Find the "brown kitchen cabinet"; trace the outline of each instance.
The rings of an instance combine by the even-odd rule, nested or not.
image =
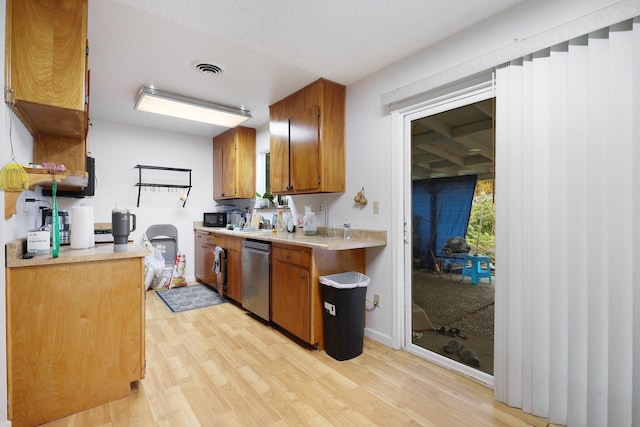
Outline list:
[[[298,248],[274,245],[272,249],[272,276],[271,299],[271,320],[305,342],[311,342],[311,296],[312,290],[310,274],[311,260],[311,250],[306,248]]]
[[[47,135],[74,137],[84,141],[87,130],[88,79],[87,58],[87,30],[88,0],[6,0],[5,102],[14,105],[14,111],[34,138]]]
[[[195,263],[194,267],[196,280],[202,283],[215,288],[217,281],[216,273],[213,272],[214,260],[214,253],[216,245],[216,236],[202,231],[195,231]]]
[[[59,257],[37,256],[28,263],[22,259],[25,241],[7,243],[6,294],[6,310],[8,418],[15,427],[40,425],[68,415],[101,405],[131,395],[131,383],[145,377],[145,307],[144,258],[147,253],[142,246],[131,244],[127,252],[114,253],[112,247],[103,245],[84,250],[61,248]]]
[[[256,191],[256,129],[239,126],[223,133],[213,138],[213,147],[214,199],[218,200],[255,197]]]
[[[345,138],[345,112],[346,90],[344,86],[325,79],[321,79],[270,106],[270,178],[271,194],[306,194],[326,192],[344,192],[346,171]]]
[[[48,162],[65,165],[69,179],[58,186],[62,190],[82,190],[88,184],[87,164],[87,137],[89,125],[89,82],[87,30],[88,0],[6,0],[5,89],[5,100],[33,137],[33,162],[37,164]]]
[[[361,248],[345,250],[328,250],[276,243],[272,244],[271,311],[271,321],[308,344],[320,349],[324,349],[323,318],[321,288],[319,282],[319,276],[351,271],[366,272],[365,249]]]
[[[239,303],[242,303],[242,238],[232,236],[218,235],[216,241],[218,246],[219,246],[226,250],[227,258],[227,286],[226,295],[230,298]]]

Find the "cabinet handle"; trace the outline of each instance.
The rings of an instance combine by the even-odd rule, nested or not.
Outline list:
[[[305,279],[305,275],[303,274],[301,274],[301,279]]]
[[[291,254],[288,253],[286,256],[287,259],[290,259],[291,258]]]

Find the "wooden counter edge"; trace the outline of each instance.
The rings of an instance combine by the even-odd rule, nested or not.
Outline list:
[[[85,249],[72,249],[68,246],[61,246],[58,258],[53,258],[51,254],[43,255],[37,255],[30,259],[23,259],[23,255],[26,251],[26,238],[22,238],[6,243],[5,264],[6,268],[27,267],[42,265],[72,263],[78,262],[99,261],[140,257],[145,257],[148,253],[144,247],[138,244],[133,243],[129,243],[127,251],[121,252],[114,252],[113,248],[113,244],[108,243],[102,244],[98,244],[91,248]]]
[[[305,247],[314,249],[335,250],[346,250],[364,248],[382,247],[387,245],[387,230],[352,229],[352,239],[347,239],[323,237],[321,227],[317,236],[306,236],[301,233],[272,233],[264,231],[250,232],[245,232],[229,230],[221,227],[204,227],[201,222],[194,222],[193,231],[202,231],[212,234],[230,236],[245,239],[255,239],[269,241],[273,243],[279,243]]]

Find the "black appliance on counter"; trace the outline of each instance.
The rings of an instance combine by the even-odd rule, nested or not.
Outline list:
[[[208,227],[226,227],[227,223],[227,216],[226,212],[209,212],[203,214],[203,226]]]

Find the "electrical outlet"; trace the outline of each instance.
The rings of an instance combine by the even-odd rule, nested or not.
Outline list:
[[[323,204],[321,201],[318,205],[318,211],[320,214],[323,210]]]
[[[378,293],[374,293],[373,296],[373,303],[374,307],[379,307],[380,305],[380,295]]]
[[[373,214],[379,214],[379,201],[373,201]]]

